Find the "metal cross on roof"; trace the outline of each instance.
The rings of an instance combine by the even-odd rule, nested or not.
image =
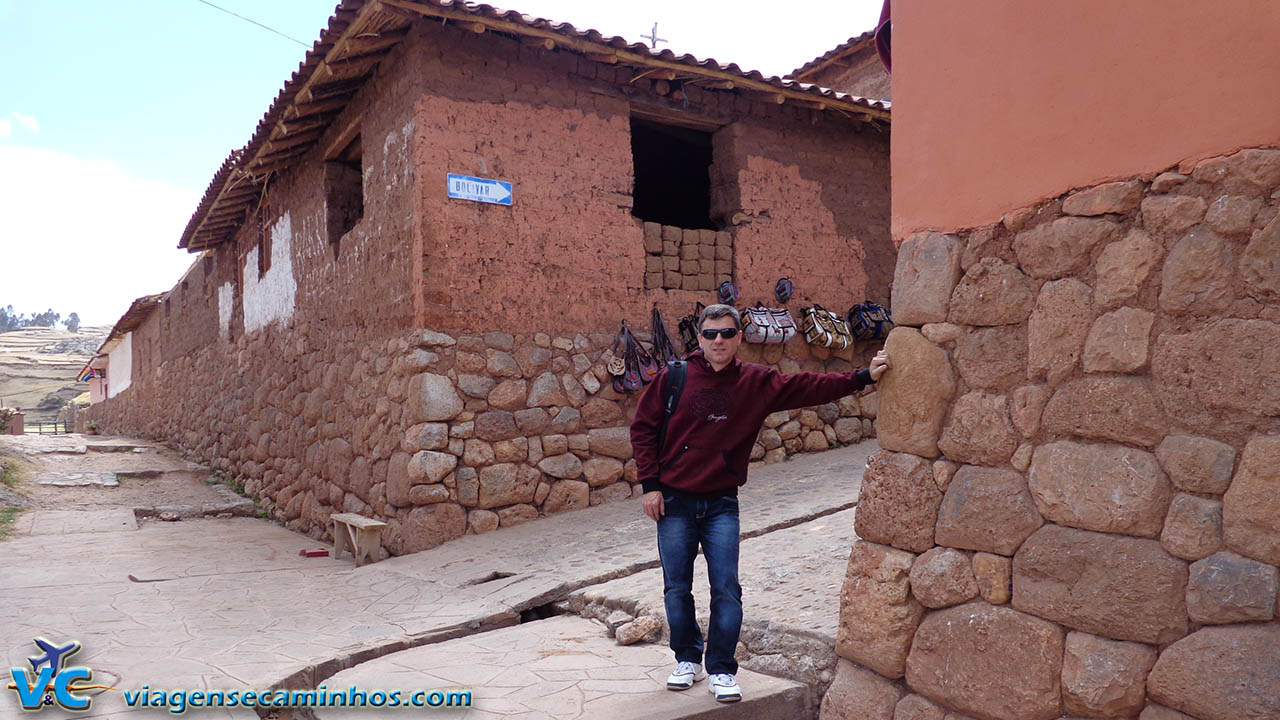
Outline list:
[[[657,23],[655,21],[650,35],[642,35],[639,37],[650,41],[651,48],[656,49],[657,42],[666,42],[668,40],[658,37]]]

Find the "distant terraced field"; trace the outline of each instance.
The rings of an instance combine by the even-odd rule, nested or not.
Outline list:
[[[26,422],[48,422],[54,420],[62,404],[88,390],[88,383],[76,383],[76,374],[106,338],[110,327],[83,327],[77,333],[51,328],[30,328],[0,334],[0,406],[18,408],[26,412]]]

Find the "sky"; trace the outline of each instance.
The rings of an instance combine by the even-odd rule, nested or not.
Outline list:
[[[28,316],[51,308],[65,317],[76,311],[84,325],[114,325],[135,297],[169,290],[197,257],[177,248],[181,234],[213,176],[232,149],[242,146],[332,14],[335,0],[126,0],[122,2],[0,0],[0,127],[0,303]],[[497,6],[639,41],[657,21],[660,47],[780,76],[875,25],[881,0],[813,0],[793,5],[755,0],[514,0]],[[268,27],[276,33],[211,6],[209,2]]]

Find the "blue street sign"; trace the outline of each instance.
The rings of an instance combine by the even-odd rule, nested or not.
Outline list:
[[[510,206],[512,202],[512,184],[508,182],[460,175],[449,173],[447,177],[448,197],[454,199],[459,199]]]

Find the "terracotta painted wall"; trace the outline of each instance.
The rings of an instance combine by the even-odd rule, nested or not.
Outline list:
[[[632,174],[628,99],[597,91],[592,79],[613,69],[578,60],[566,74],[559,57],[500,39],[481,47],[459,30],[416,46],[405,60],[429,78],[429,93],[415,103],[414,143],[424,278],[422,325],[439,328],[512,323],[549,332],[607,330],[624,318],[644,327],[654,302],[672,323],[698,301],[711,302],[711,292],[645,290],[643,226],[631,213]],[[869,297],[885,302],[896,256],[888,237],[888,133],[790,107],[752,108],[730,94],[703,93],[690,85],[690,105],[726,121],[713,140],[713,217],[739,211],[759,219],[732,229],[736,238],[735,274],[744,298],[768,300],[779,276],[790,276],[798,288],[791,307],[818,302],[841,311]],[[448,171],[512,181],[515,200],[509,208],[446,199],[445,176]]]
[[[920,229],[952,230],[997,222],[1003,213],[1082,186],[1156,171],[1177,163],[1280,142],[1280,57],[1274,41],[1280,33],[1280,4],[1266,0],[1208,3],[1195,0],[1083,0],[1067,3],[1037,3],[1034,10],[1018,0],[974,0],[964,3],[937,1],[894,4],[893,235],[899,240]]]

